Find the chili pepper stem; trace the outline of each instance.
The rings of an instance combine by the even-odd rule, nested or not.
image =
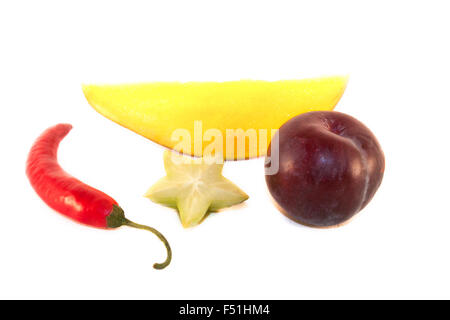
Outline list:
[[[167,256],[166,260],[162,263],[156,263],[152,266],[157,270],[163,269],[169,265],[171,261],[172,257],[172,253],[171,248],[166,238],[157,230],[149,226],[138,224],[131,221],[125,218],[124,222],[123,220],[123,225],[135,228],[149,231],[156,235],[164,244],[167,250]]]
[[[172,257],[172,253],[171,248],[166,238],[157,230],[153,228],[148,226],[135,223],[129,220],[125,217],[123,209],[117,205],[113,205],[112,212],[108,215],[106,219],[108,228],[117,228],[121,226],[128,226],[134,228],[145,230],[149,231],[156,235],[164,244],[166,248],[167,252],[167,256],[166,260],[162,263],[156,263],[152,266],[157,270],[163,269],[169,265],[171,261]]]

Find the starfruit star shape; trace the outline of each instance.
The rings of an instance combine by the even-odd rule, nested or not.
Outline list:
[[[195,158],[184,156],[172,151],[165,151],[164,156],[164,164],[166,175],[150,188],[145,195],[147,197],[154,202],[177,209],[181,222],[184,227],[191,227],[197,225],[204,219],[208,212],[215,211],[240,203],[248,199],[248,195],[238,187],[222,175],[223,161],[218,162],[217,159]]]

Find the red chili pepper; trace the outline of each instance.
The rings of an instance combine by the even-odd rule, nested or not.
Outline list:
[[[65,172],[60,166],[57,161],[57,152],[60,141],[65,137],[72,128],[71,124],[59,124],[46,130],[35,142],[30,151],[27,162],[26,171],[28,177],[34,189],[44,202],[55,210],[68,217],[80,223],[94,227],[107,229],[112,228],[117,228],[123,225],[140,229],[144,229],[153,233],[165,244],[167,251],[167,257],[165,262],[153,264],[155,269],[162,269],[169,265],[172,255],[170,246],[167,240],[160,232],[153,228],[135,223],[125,218],[124,211],[120,208],[115,200],[106,194],[82,182]]]

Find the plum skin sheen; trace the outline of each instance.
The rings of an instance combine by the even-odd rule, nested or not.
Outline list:
[[[278,147],[274,144],[274,151],[270,145],[266,158],[266,167],[274,165],[267,160],[276,161],[276,157],[271,157],[272,152],[279,152],[279,169],[277,173],[272,175],[266,175],[266,181],[269,191],[281,210],[288,218],[305,225],[316,227],[328,227],[341,224],[349,219],[365,207],[373,197],[381,183],[384,174],[385,162],[383,151],[375,136],[366,126],[356,119],[343,113],[332,111],[313,111],[296,116],[285,123],[277,132],[279,142]]]

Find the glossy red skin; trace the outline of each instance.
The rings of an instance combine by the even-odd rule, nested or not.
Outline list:
[[[332,111],[318,111],[303,114],[291,119],[282,126],[277,133],[279,140],[279,157],[279,172],[273,175],[266,175],[266,181],[270,192],[284,214],[294,221],[311,226],[322,227],[334,226],[342,223],[349,219],[366,206],[372,198],[380,185],[384,174],[385,161],[383,152],[376,138],[366,126],[356,119],[348,115]],[[271,156],[271,149],[269,145],[268,156]]]
[[[89,186],[68,174],[61,168],[57,161],[57,152],[60,141],[68,134],[72,127],[70,124],[59,124],[46,130],[35,142],[30,150],[26,166],[26,173],[32,186],[37,193],[46,204],[55,210],[72,219],[83,224],[99,228],[107,228],[107,223],[106,218],[112,211],[113,205],[117,203],[114,199],[102,192]]]

